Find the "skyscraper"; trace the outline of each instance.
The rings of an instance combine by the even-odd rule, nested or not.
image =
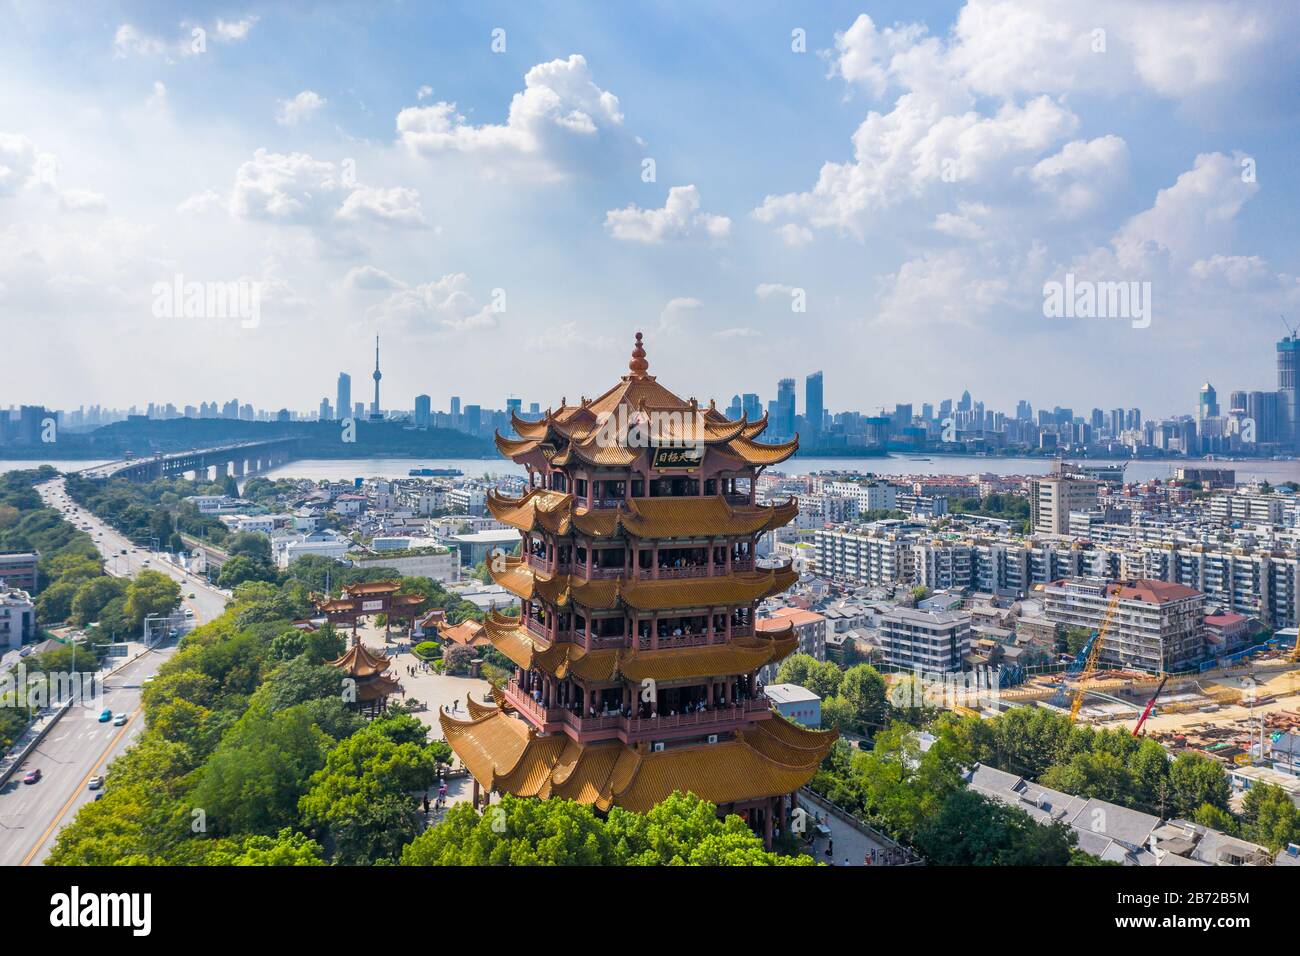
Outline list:
[[[814,442],[821,431],[824,417],[823,388],[823,371],[818,371],[807,376],[806,381],[805,418]]]
[[[1279,392],[1251,391],[1247,397],[1247,416],[1255,422],[1257,443],[1273,443],[1278,441],[1279,421]]]
[[[787,438],[792,436],[795,431],[795,390],[796,384],[794,378],[783,378],[778,381],[778,393],[776,403],[777,420],[775,424],[778,434]]]
[[[1300,368],[1300,334],[1293,333],[1277,343],[1279,443],[1287,451],[1300,451],[1300,408],[1297,403],[1298,372]]]
[[[352,406],[351,393],[351,378],[347,373],[341,372],[338,378],[335,409],[338,417],[343,418],[347,416]]]
[[[319,420],[323,421],[327,421],[333,418],[332,410],[329,401],[327,397],[323,397],[320,403],[318,415]]]
[[[428,427],[431,423],[431,397],[426,394],[422,394],[415,397],[414,416],[415,423],[417,427]]]
[[[1198,419],[1202,421],[1208,418],[1219,417],[1219,408],[1217,400],[1217,393],[1211,383],[1207,382],[1201,387],[1198,406]]]

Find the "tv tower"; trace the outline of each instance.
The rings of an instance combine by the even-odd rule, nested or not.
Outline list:
[[[381,421],[383,417],[380,407],[380,382],[382,375],[379,365],[379,337],[377,334],[376,339],[375,368],[372,375],[374,382],[374,398],[371,410],[370,419],[373,421]]]

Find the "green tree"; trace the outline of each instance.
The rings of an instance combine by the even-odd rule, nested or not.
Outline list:
[[[333,740],[315,724],[307,708],[301,705],[277,712],[250,711],[224,736],[203,769],[193,796],[194,806],[205,811],[210,829],[219,834],[250,833],[274,834],[281,828],[296,823],[298,800],[307,789],[309,777],[323,766]]]
[[[232,536],[227,543],[225,550],[231,557],[240,556],[245,556],[269,563],[272,557],[270,540],[266,535],[255,532],[239,532]]]
[[[49,586],[38,595],[34,602],[37,621],[43,624],[56,624],[67,620],[71,615],[73,603],[79,589],[79,582],[75,580],[61,580]]]
[[[134,630],[141,629],[146,616],[169,614],[179,606],[181,594],[179,585],[171,578],[160,572],[146,569],[141,571],[129,585],[123,610],[128,626]]]
[[[83,626],[97,620],[100,613],[109,602],[120,597],[124,597],[128,589],[128,584],[125,580],[104,575],[85,582],[78,588],[71,604],[70,616],[73,622]]]
[[[778,669],[776,682],[797,684],[806,688],[824,699],[838,693],[844,673],[832,662],[820,662],[810,655],[803,653],[797,653],[785,659]]]
[[[328,756],[324,767],[311,776],[307,793],[298,802],[302,822],[326,838],[336,861],[349,864],[397,859],[403,847],[420,832],[421,822],[416,797],[432,784],[436,775],[436,754],[430,747],[411,741],[410,717],[376,721],[341,742]]]
[[[1300,843],[1300,812],[1285,791],[1273,785],[1262,784],[1253,786],[1246,791],[1242,804],[1243,836],[1276,852],[1291,843]]]
[[[1185,752],[1177,756],[1170,766],[1169,773],[1173,812],[1182,817],[1193,816],[1204,803],[1227,811],[1231,789],[1230,784],[1221,765],[1209,758],[1195,753]]]
[[[1133,780],[1129,769],[1120,757],[1104,752],[1076,754],[1069,762],[1052,766],[1040,779],[1044,786],[1079,796],[1123,804],[1130,801],[1133,790]]]
[[[1076,838],[1068,826],[1058,821],[1047,825],[1040,825],[1024,811],[987,798],[971,790],[961,789],[950,794],[936,815],[920,822],[913,843],[932,865],[981,866],[1060,866],[1070,863],[1070,852]]]
[[[251,556],[246,554],[238,554],[227,560],[222,566],[217,578],[217,583],[219,587],[232,589],[246,582],[276,582],[279,573],[269,560]]]
[[[882,675],[874,668],[864,663],[850,667],[845,671],[838,691],[848,702],[852,709],[855,723],[870,732],[885,726],[888,714],[887,685]]]

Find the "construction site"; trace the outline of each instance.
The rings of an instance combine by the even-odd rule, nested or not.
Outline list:
[[[1117,588],[1097,628],[1064,671],[1033,676],[1020,685],[977,695],[956,695],[942,704],[964,715],[993,716],[1010,707],[1027,705],[1052,709],[1097,726],[1127,726],[1135,736],[1142,735],[1161,743],[1168,751],[1196,750],[1231,765],[1248,766],[1265,758],[1270,740],[1289,732],[1300,732],[1300,650],[1274,642],[1241,654],[1236,660],[1190,673],[1154,674],[1144,671],[1101,667],[1102,651],[1116,618],[1121,596]]]
[[[1207,751],[1239,741],[1244,754],[1261,733],[1300,730],[1300,668],[1289,649],[1260,654],[1243,665],[1191,675],[1161,677],[1143,672],[1097,669],[1089,676],[1042,675],[1028,679],[1022,686],[998,691],[992,710],[1027,704],[1069,712],[1077,699],[1076,719],[1104,726],[1126,724],[1134,729],[1150,706],[1140,732],[1172,749],[1190,748]]]

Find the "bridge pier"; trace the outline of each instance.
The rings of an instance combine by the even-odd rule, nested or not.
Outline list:
[[[214,472],[215,470],[214,481],[224,481],[228,474],[228,462],[223,460],[214,465]]]
[[[245,461],[242,457],[233,462],[233,475],[237,478],[243,477],[245,472]]]

